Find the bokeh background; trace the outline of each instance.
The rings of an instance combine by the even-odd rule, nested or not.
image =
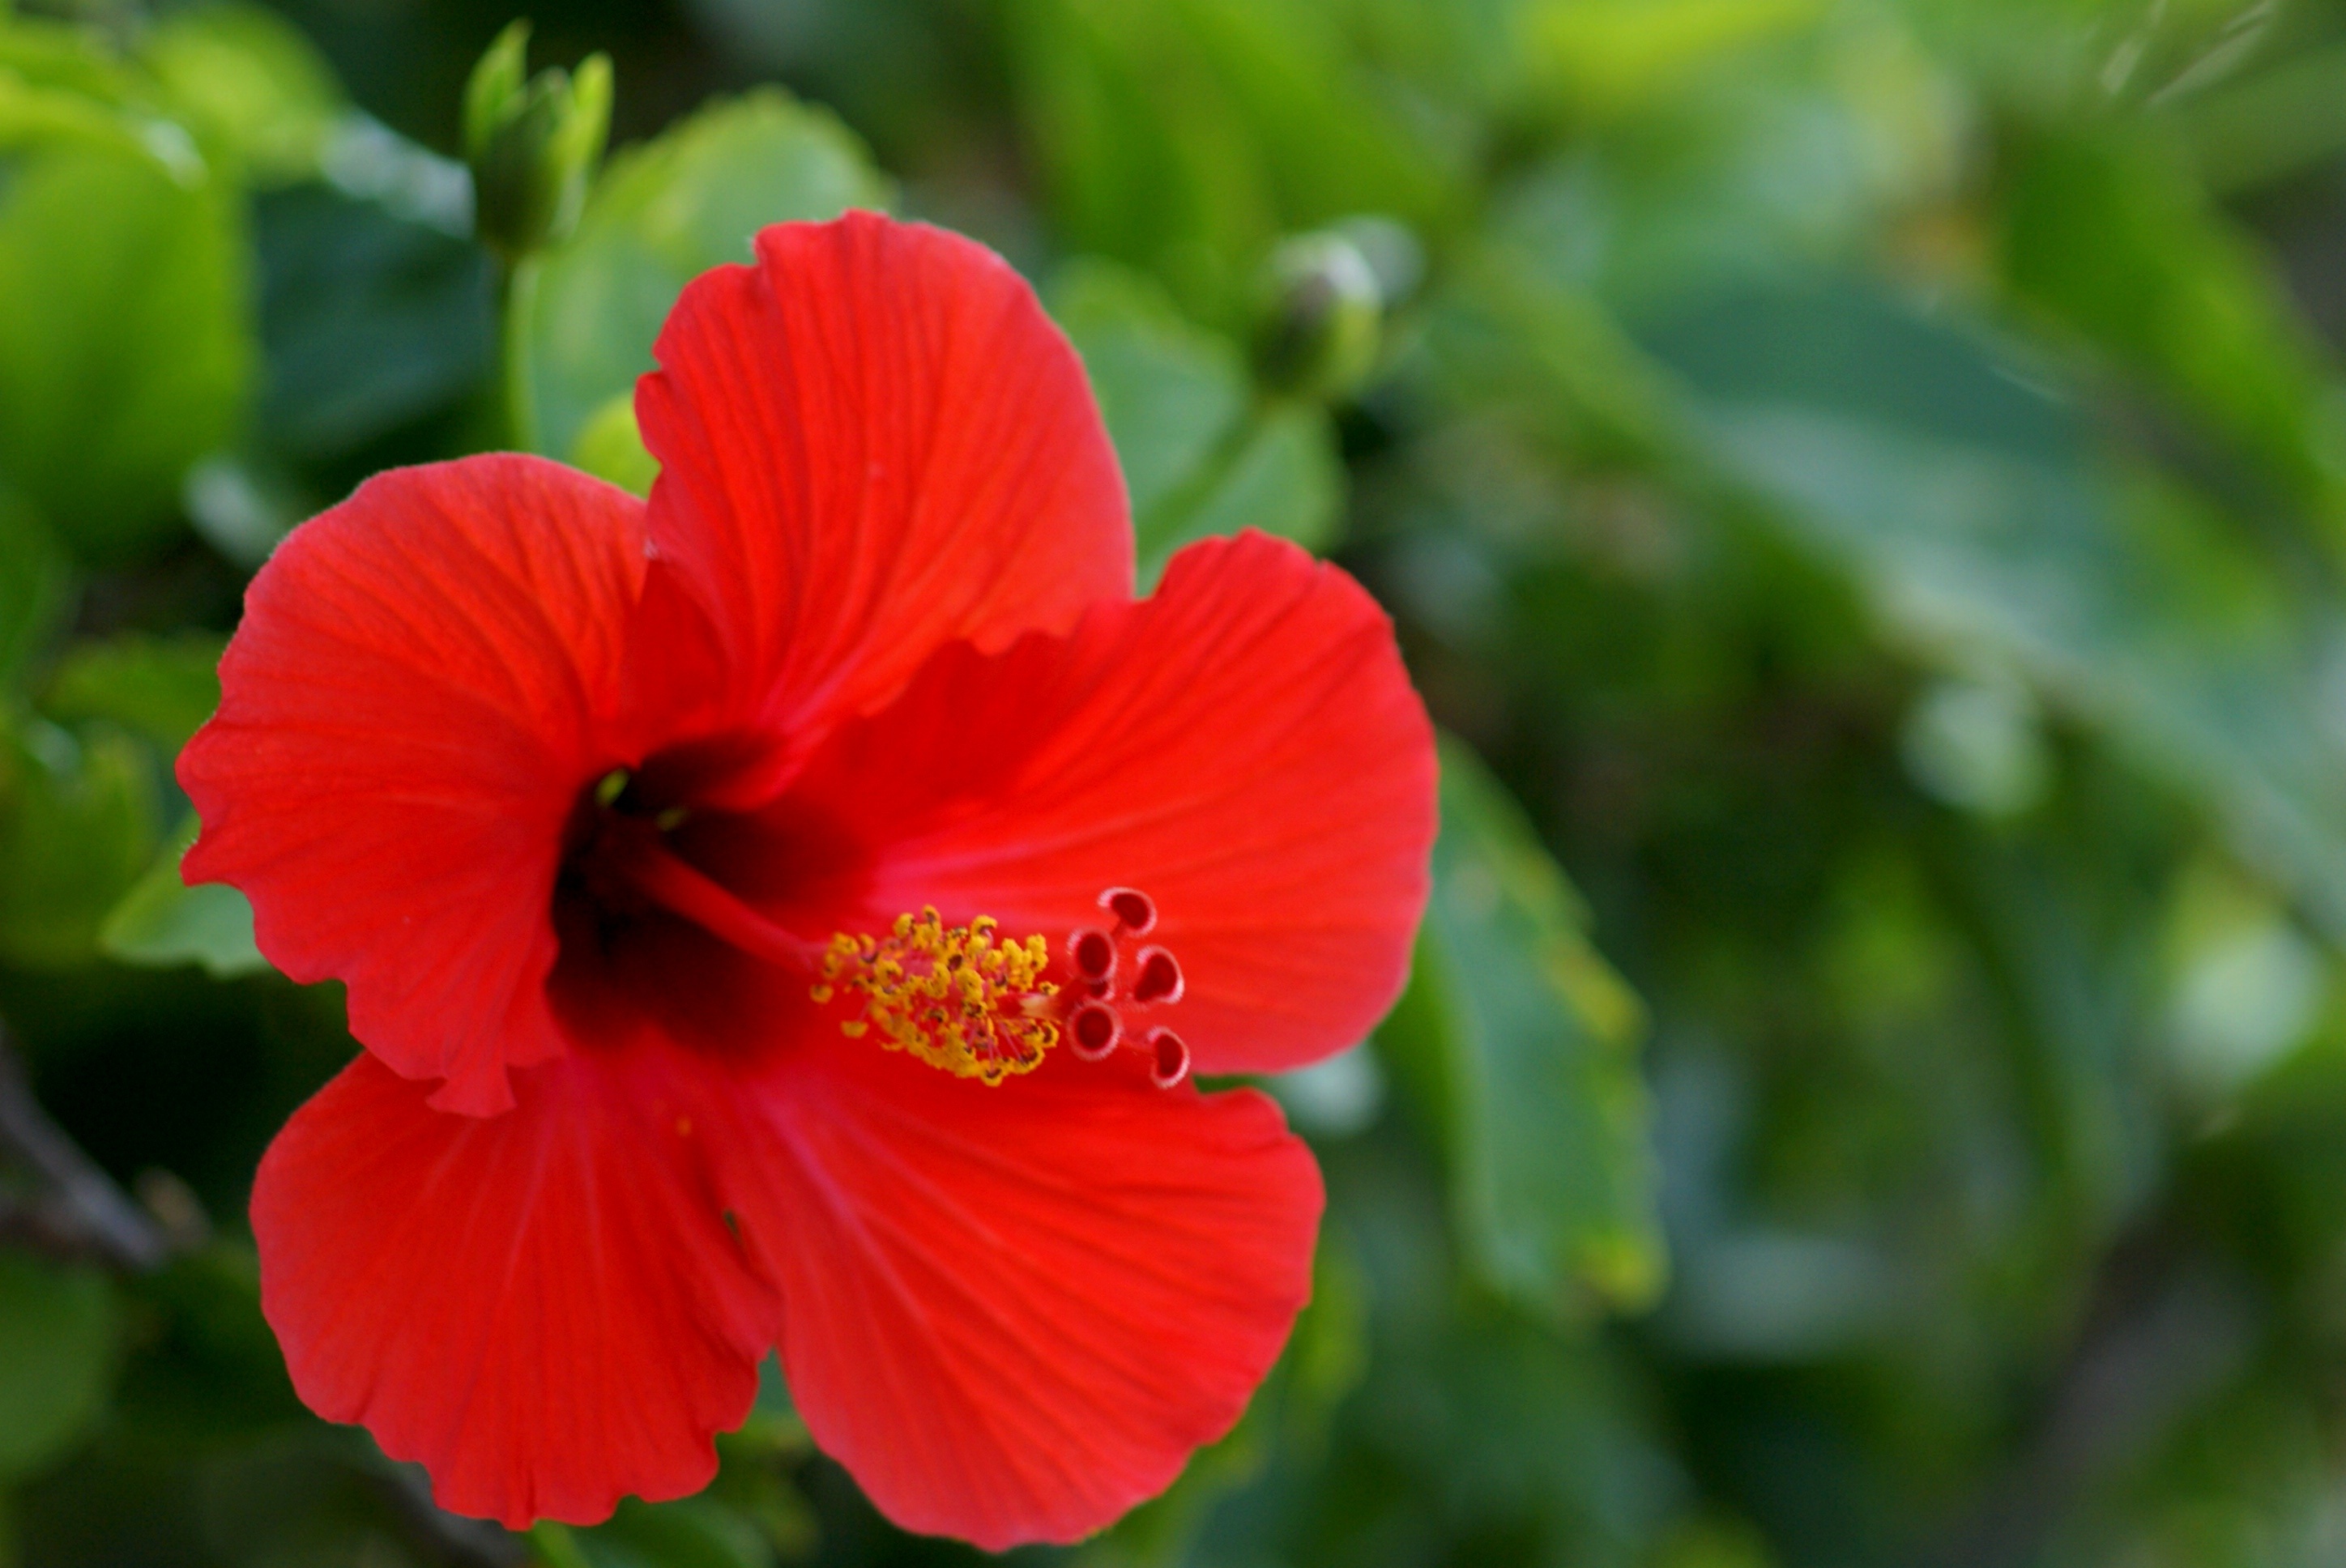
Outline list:
[[[267,1137],[351,1054],[339,993],[268,973],[235,894],[178,887],[186,812],[168,765],[217,696],[210,671],[249,575],[284,530],[384,465],[521,443],[642,484],[624,396],[676,288],[767,222],[879,204],[981,236],[1033,277],[1086,357],[1127,470],[1147,575],[1182,540],[1250,524],[1298,537],[1356,571],[1387,604],[1446,740],[1437,885],[1411,992],[1372,1043],[1274,1087],[1330,1176],[1316,1299],[1247,1419],[1160,1500],[1085,1547],[1020,1560],[1093,1565],[2311,1568],[2346,1562],[2346,5],[2300,0],[592,0],[538,15],[534,62],[615,62],[614,153],[572,237],[508,269],[477,243],[460,143],[463,84],[513,0],[295,0],[259,6],[0,2],[0,1562],[22,1567],[486,1564],[656,1568],[966,1563],[967,1550],[892,1532],[806,1441],[776,1382],[703,1498],[519,1537],[435,1513],[417,1476],[299,1409],[258,1311],[243,1202]]]

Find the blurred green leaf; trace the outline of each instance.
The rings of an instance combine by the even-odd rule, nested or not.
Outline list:
[[[1525,6],[1523,26],[1538,60],[1585,110],[1617,111],[1680,85],[1704,66],[1748,55],[1754,47],[1811,27],[1830,10],[1830,0],[1538,0]]]
[[[491,367],[495,333],[491,262],[476,246],[325,185],[306,184],[264,195],[255,203],[254,219],[260,265],[260,320],[266,373],[257,422],[272,447],[300,459],[336,458],[455,402],[479,384]]]
[[[2096,724],[2135,758],[2192,787],[2250,860],[2300,891],[2333,935],[2346,931],[2346,738],[2307,720],[2320,708],[2324,647],[2305,606],[2278,575],[2185,492],[2108,469],[2094,453],[2076,409],[2003,361],[1985,339],[1924,321],[1862,290],[1828,286],[1719,303],[1658,331],[1651,341],[1702,398],[1713,455],[1768,501],[1805,545],[1852,572],[1882,617],[1910,647],[1941,660],[1984,659],[2023,671],[2056,703]]]
[[[248,572],[259,569],[287,534],[317,507],[307,500],[279,463],[255,453],[238,453],[222,452],[204,460],[189,472],[181,495],[194,530],[225,561]]]
[[[1425,142],[1413,138],[1348,65],[1330,19],[1317,8],[1299,4],[1190,0],[1139,7],[1097,0],[1025,0],[1013,10],[1011,41],[1029,137],[1049,182],[1056,218],[1073,247],[1142,266],[1168,282],[1189,310],[1220,320],[1242,310],[1254,270],[1280,234],[1364,212],[1389,213],[1419,224],[1438,225],[1451,199],[1442,161]]]
[[[1096,258],[1070,262],[1054,279],[1047,296],[1051,311],[1080,352],[1123,470],[1137,530],[1147,535],[1153,516],[1206,465],[1247,414],[1250,393],[1244,361],[1233,343],[1185,320],[1161,287],[1142,274]]]
[[[147,967],[168,967],[198,962],[214,978],[225,980],[264,972],[270,967],[255,944],[252,910],[243,892],[218,882],[189,886],[182,879],[178,864],[199,831],[198,820],[190,813],[174,840],[108,913],[98,932],[98,949],[119,962]]]
[[[2178,116],[2196,170],[2218,190],[2252,187],[2301,172],[2346,148],[2346,45],[2333,44],[2325,48],[2289,56],[2253,76],[2180,107]]]
[[[1170,1489],[1142,1503],[1088,1544],[1080,1560],[1095,1568],[1176,1565],[1214,1558],[1197,1550],[1198,1535],[1219,1503],[1261,1478],[1280,1457],[1316,1454],[1325,1449],[1339,1406],[1359,1387],[1366,1372],[1370,1355],[1368,1285],[1349,1237],[1332,1224],[1324,1227],[1313,1259],[1312,1297],[1298,1316],[1286,1348],[1232,1431],[1194,1454]]]
[[[41,697],[42,710],[61,722],[104,718],[149,739],[166,757],[174,756],[219,703],[218,667],[226,640],[217,634],[191,630],[164,637],[128,634],[109,639],[80,641],[68,650],[49,677]]]
[[[1451,740],[1443,745],[1442,830],[1434,855],[1435,883],[1409,989],[1376,1038],[1443,1151],[1460,1242],[1477,1277],[1533,1312],[1555,1316],[1589,1298],[1631,1310],[1651,1304],[1662,1286],[1666,1261],[1654,1208],[1654,1170],[1636,1053],[1645,1023],[1638,1002],[1586,941],[1586,913],[1518,808],[1466,747]]]
[[[413,1518],[430,1506],[419,1496],[400,1497],[403,1491],[423,1483],[389,1466],[358,1433],[304,1423],[216,1453],[202,1469],[199,1502],[203,1539],[214,1560],[241,1568],[431,1568],[446,1563],[477,1561],[504,1543],[504,1533],[492,1524],[451,1520],[445,1539],[417,1530]]]
[[[136,1346],[117,1394],[117,1413],[138,1441],[166,1445],[179,1454],[234,1447],[270,1430],[308,1423],[286,1369],[284,1357],[260,1312],[258,1258],[250,1242],[219,1238],[172,1258],[161,1268],[118,1282],[128,1307],[140,1317]]]
[[[146,158],[164,150],[178,162],[193,157],[192,144],[163,142],[159,148],[142,138],[139,121],[114,110],[108,104],[74,92],[26,81],[0,64],[0,151],[28,146],[56,148],[77,144],[136,158]],[[148,126],[168,138],[176,127]]]
[[[2262,464],[2327,526],[2331,548],[2346,560],[2346,394],[2310,327],[2252,242],[2208,200],[2178,158],[2140,142],[2049,137],[2025,149],[2004,211],[2004,264],[2020,296],[2121,362],[2147,372],[2169,397]]]
[[[1162,8],[1178,18],[1184,43],[1239,116],[1265,168],[1284,229],[1303,230],[1363,212],[1384,213],[1422,224],[1434,224],[1452,200],[1451,170],[1436,157],[1433,146],[1413,137],[1348,59],[1342,37],[1322,5],[1290,0],[1177,0]]]
[[[760,228],[780,221],[829,219],[850,208],[884,208],[892,193],[853,136],[827,112],[768,88],[700,111],[657,138],[614,159],[589,199],[575,239],[540,259],[515,306],[516,401],[527,445],[563,458],[571,454],[589,418],[611,398],[630,393],[637,376],[654,369],[650,345],[685,282],[714,265],[750,260],[750,240]]]
[[[1893,26],[1878,21],[1837,44],[1735,61],[1739,67],[1566,143],[1556,156],[1528,166],[1497,189],[1490,226],[1543,276],[1593,294],[1630,320],[1729,289],[1851,262],[1878,243],[1884,222],[1929,205],[1961,181],[1969,127],[1939,66]],[[1626,17],[1697,7],[1607,4],[1560,6],[1556,13]]]
[[[141,81],[87,29],[51,21],[11,17],[0,10],[0,149],[17,150],[81,146],[152,160],[180,172],[199,169],[195,148],[181,128],[152,114]]]
[[[0,684],[12,682],[47,639],[65,607],[71,569],[47,528],[28,504],[0,488]]]
[[[42,303],[0,312],[0,473],[40,508],[75,555],[91,562],[122,561],[152,546],[170,529],[181,477],[190,464],[234,432],[251,365],[244,239],[231,197],[201,171],[175,173],[151,159],[84,148],[59,148],[27,157],[0,188],[0,298]]]
[[[620,394],[606,402],[585,423],[570,454],[570,462],[577,467],[644,498],[648,495],[660,466],[645,445],[635,416],[632,394]]]
[[[1707,1519],[1688,1523],[1671,1532],[1656,1559],[1655,1568],[1771,1568],[1775,1562],[1760,1532],[1742,1522]]]
[[[23,1476],[49,1465],[88,1430],[103,1411],[116,1363],[117,1316],[113,1294],[105,1278],[94,1269],[57,1266],[20,1252],[0,1248],[0,1481]]]
[[[100,729],[81,739],[55,726],[33,719],[0,748],[0,961],[36,967],[74,964],[94,955],[99,926],[156,852],[158,811],[148,754],[127,736]]]
[[[697,1499],[655,1505],[624,1498],[608,1523],[566,1532],[577,1561],[590,1568],[770,1568],[776,1559],[760,1530],[747,1518],[720,1503]]]
[[[0,8],[0,69],[26,83],[57,89],[96,104],[118,106],[131,101],[138,91],[136,78],[90,29],[56,19],[17,15]]]
[[[1331,421],[1324,410],[1303,403],[1279,403],[1266,408],[1248,427],[1237,445],[1202,473],[1197,484],[1148,518],[1138,534],[1139,579],[1144,587],[1152,585],[1171,555],[1188,543],[1251,527],[1290,539],[1311,549],[1323,550],[1333,545],[1343,502],[1345,478]]]
[[[1251,402],[1242,355],[1232,342],[1185,321],[1159,285],[1113,263],[1087,259],[1065,268],[1049,292],[1053,310],[1082,355],[1127,480],[1133,510],[1140,588],[1150,589],[1174,550],[1200,538],[1254,527],[1321,550],[1331,544],[1343,500],[1343,473],[1326,412],[1308,402],[1276,402],[1258,408]]]
[[[140,40],[139,58],[175,112],[188,123],[208,152],[225,155],[252,177],[269,182],[314,175],[328,136],[348,108],[330,66],[300,31],[273,11],[231,0],[211,1],[166,14]]]
[[[1680,1487],[1637,1400],[1621,1387],[1621,1370],[1596,1340],[1556,1332],[1524,1316],[1471,1299],[1454,1306],[1421,1333],[1382,1339],[1352,1416],[1358,1440],[1383,1461],[1353,1481],[1323,1524],[1338,1562],[1377,1561],[1379,1543],[1390,1538],[1460,1539],[1493,1548],[1487,1559],[1469,1549],[1468,1560],[1565,1565],[1584,1563],[1623,1568],[1648,1561],[1644,1547]]]

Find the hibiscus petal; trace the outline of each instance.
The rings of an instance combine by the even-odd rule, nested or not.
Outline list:
[[[606,1517],[624,1492],[658,1501],[699,1491],[715,1471],[712,1433],[738,1425],[750,1408],[773,1303],[750,1273],[704,1179],[688,1075],[643,1071],[644,1054],[581,1054],[518,1075],[519,1104],[501,1117],[472,1118],[429,1109],[424,1091],[363,1054],[294,1116],[261,1161],[250,1211],[261,1262],[262,1305],[303,1401],[327,1420],[364,1424],[393,1458],[423,1461],[443,1507],[521,1528],[538,1517],[588,1523]]]
[[[1168,1013],[1203,1072],[1275,1071],[1301,1064],[1361,1040],[1399,994],[1429,882],[1436,773],[1430,724],[1401,663],[1387,618],[1355,581],[1286,543],[1252,534],[1194,545],[1176,557],[1152,599],[1096,607],[1067,638],[1031,637],[990,658],[965,645],[944,649],[888,709],[839,733],[776,810],[825,822],[875,848],[867,882],[799,890],[783,917],[808,926],[824,911],[872,929],[897,911],[933,903],[954,919],[990,912],[1011,932],[1051,937],[1106,921],[1096,898],[1109,887],[1136,887],[1154,898],[1160,921],[1148,938],[1177,956],[1187,986]]]
[[[290,536],[251,584],[242,624],[221,663],[221,708],[182,753],[178,772],[205,826],[182,869],[189,881],[228,881],[251,898],[260,950],[296,981],[345,980],[352,1032],[403,1075],[446,1077],[438,1105],[485,1115],[511,1105],[505,1068],[551,1058],[565,1048],[545,1002],[544,981],[556,953],[549,907],[567,812],[605,757],[597,741],[619,697],[623,636],[645,565],[641,504],[619,490],[541,459],[504,453],[384,473]]]
[[[1257,1093],[1159,1092],[1120,1066],[1052,1065],[997,1090],[954,1079],[898,1054],[834,1038],[789,1054],[741,1096],[742,1134],[720,1145],[732,1161],[721,1179],[753,1259],[779,1284],[783,1306],[781,1352],[795,1402],[820,1447],[843,1463],[880,1509],[904,1528],[962,1537],[987,1549],[1082,1538],[1171,1482],[1192,1451],[1229,1430],[1276,1357],[1308,1292],[1322,1191],[1316,1166],[1270,1101]]]
[[[756,265],[717,268],[686,289],[654,348],[662,369],[639,382],[636,402],[646,443],[663,465],[649,504],[655,550],[693,588],[728,656],[718,671],[737,719],[805,737],[892,692],[938,644],[964,636],[994,647],[1030,628],[1065,629],[1091,601],[1130,594],[1133,545],[1122,478],[1078,358],[1022,279],[990,249],[942,230],[855,211],[830,223],[776,225],[758,236]]]

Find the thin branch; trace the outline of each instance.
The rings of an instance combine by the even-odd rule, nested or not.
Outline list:
[[[371,1477],[418,1546],[452,1568],[521,1568],[534,1560],[525,1540],[490,1522],[449,1514],[435,1505],[418,1467],[387,1464],[372,1471]]]
[[[174,1252],[172,1238],[52,1121],[36,1099],[4,1028],[0,1025],[0,1156],[21,1166],[38,1185],[30,1195],[0,1195],[0,1232],[59,1256],[96,1258],[121,1270],[145,1271],[160,1267]]]
[[[2094,1309],[2041,1404],[2034,1433],[2004,1472],[1977,1501],[1968,1522],[1947,1536],[1948,1549],[1936,1560],[1946,1568],[2011,1568],[2038,1561],[2060,1526],[2095,1489],[2167,1437],[2195,1403],[2235,1372],[2247,1352],[2253,1325],[2239,1285],[2155,1222],[2122,1239],[2104,1258],[2096,1285]]]

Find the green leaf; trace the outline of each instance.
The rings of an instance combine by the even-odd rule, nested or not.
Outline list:
[[[1852,576],[1887,630],[1933,662],[2017,671],[2056,706],[2096,727],[2127,755],[2193,791],[2251,862],[2299,891],[2334,937],[2346,935],[2346,743],[2308,717],[2324,711],[2323,602],[2244,547],[2233,524],[2146,471],[2112,466],[2039,366],[2015,366],[1986,338],[1922,319],[1858,286],[1831,284],[1723,301],[1678,321],[1649,340],[1695,390],[1706,453],[1806,549]]]
[[[1074,246],[1146,268],[1170,284],[1188,307],[1224,321],[1242,307],[1253,270],[1282,231],[1318,227],[1362,212],[1386,212],[1425,226],[1441,222],[1458,183],[1355,72],[1329,18],[1314,6],[1240,0],[1187,0],[1145,7],[1098,0],[1026,0],[1013,9],[1011,36],[1024,120],[1049,187],[1059,227]]]
[[[219,692],[218,668],[226,640],[215,632],[189,631],[164,637],[128,633],[110,639],[84,641],[71,647],[50,677],[41,698],[42,710],[62,723],[97,718],[110,721],[150,739],[166,756],[174,756],[219,705]]]
[[[259,6],[217,0],[168,14],[145,34],[138,55],[174,112],[187,123],[208,151],[229,157],[250,176],[272,182],[314,174],[330,132],[348,109],[331,67],[298,29],[274,13]]]
[[[58,147],[27,156],[0,189],[0,298],[41,304],[0,312],[0,471],[43,512],[77,557],[114,563],[148,549],[171,529],[181,477],[193,462],[229,437],[236,425],[250,365],[244,242],[231,198],[198,169],[176,173],[151,158],[84,147]]]
[[[199,159],[183,129],[147,113],[146,92],[135,74],[101,46],[94,30],[58,23],[8,19],[0,12],[0,149],[21,150],[77,144],[155,161],[178,172],[199,170]]]
[[[1168,558],[1184,545],[1204,537],[1230,535],[1250,526],[1321,551],[1333,543],[1342,506],[1344,474],[1331,420],[1324,410],[1305,403],[1270,405],[1250,423],[1235,449],[1206,473],[1198,487],[1153,514],[1138,532],[1139,579],[1144,589],[1155,583]]]
[[[2262,463],[2329,525],[2333,552],[2346,553],[2346,406],[2324,350],[2267,257],[2208,199],[2179,158],[2139,143],[2054,138],[2027,149],[2012,185],[2005,219],[2004,261],[2014,287],[2027,302],[2084,334],[2116,361],[2147,373],[2169,398]]]
[[[2346,149],[2346,45],[2333,43],[2325,47],[2288,56],[2258,75],[2184,106],[2180,117],[2196,169],[2219,190],[2256,186],[2291,175]]]
[[[511,1561],[508,1538],[494,1523],[432,1517],[420,1475],[403,1474],[386,1462],[362,1433],[308,1421],[284,1424],[236,1443],[220,1445],[196,1473],[197,1523],[206,1553],[199,1561],[240,1568],[424,1568],[452,1563]],[[413,1522],[418,1516],[433,1519],[428,1537]]]
[[[830,219],[851,208],[885,207],[892,192],[856,138],[829,113],[767,89],[706,109],[613,162],[589,199],[575,237],[525,270],[531,280],[516,300],[515,402],[528,445],[552,455],[568,457],[590,417],[611,398],[631,392],[637,376],[654,369],[650,345],[686,282],[712,266],[750,260],[751,237],[766,224]]]
[[[1284,1452],[1317,1452],[1325,1447],[1335,1411],[1362,1381],[1370,1361],[1370,1286],[1351,1237],[1334,1222],[1323,1229],[1314,1258],[1311,1297],[1295,1320],[1287,1347],[1229,1432],[1194,1453],[1172,1485],[1121,1518],[1100,1539],[1108,1551],[1085,1561],[1100,1564],[1169,1564],[1214,1560],[1195,1549],[1198,1532],[1219,1503],[1260,1479]]]
[[[1477,1521],[1488,1532],[1497,1521],[1546,1520],[1545,1540],[1571,1543],[1565,1551],[1525,1557],[1505,1547],[1488,1559],[1468,1552],[1465,1561],[1622,1566],[1649,1561],[1633,1547],[1677,1476],[1644,1412],[1650,1400],[1623,1387],[1626,1359],[1609,1355],[1601,1338],[1559,1333],[1521,1314],[1471,1299],[1454,1306],[1412,1344],[1381,1348],[1357,1403],[1356,1432],[1384,1457],[1372,1491],[1351,1501],[1356,1508],[1378,1509],[1412,1481],[1439,1496],[1447,1519]],[[1499,1539],[1525,1540],[1531,1533],[1519,1523]]]
[[[585,423],[570,455],[571,464],[640,496],[648,496],[660,467],[646,447],[635,417],[632,395],[622,394],[607,401]]]
[[[27,81],[0,63],[0,150],[15,150],[27,146],[55,148],[79,145],[136,158],[161,158],[167,168],[183,164],[194,157],[193,148],[175,127],[153,123],[142,127],[138,120],[116,111],[107,103],[72,91]],[[142,128],[177,140],[151,144],[141,137]]]
[[[1492,224],[1548,276],[1587,290],[1632,319],[1768,278],[1809,274],[1878,246],[1882,226],[1958,179],[1966,126],[1943,91],[1936,63],[1911,46],[1897,47],[1894,36],[1870,47],[1862,71],[1847,71],[1831,53],[1718,73],[1620,123],[1598,126],[1500,189]],[[1558,14],[1675,13],[1677,5],[1556,6]]]
[[[771,1568],[775,1556],[756,1525],[731,1508],[701,1498],[654,1505],[629,1497],[622,1501],[610,1521],[603,1525],[566,1532],[577,1561],[587,1568]]]
[[[56,88],[97,105],[122,106],[138,96],[136,77],[101,44],[95,29],[54,20],[8,15],[5,7],[0,7],[0,70],[27,84]]]
[[[0,683],[11,682],[46,642],[66,608],[71,569],[46,526],[26,503],[0,489]]]
[[[0,961],[38,968],[76,964],[94,956],[98,929],[118,900],[147,868],[158,845],[157,808],[149,755],[128,736],[100,729],[83,740],[55,726],[35,719],[0,747]]]
[[[1252,408],[1243,358],[1233,343],[1183,319],[1166,292],[1148,278],[1111,262],[1087,258],[1065,268],[1049,290],[1052,309],[1082,355],[1126,477],[1134,516],[1139,585],[1147,592],[1173,552],[1194,540],[1252,526],[1318,549],[1331,544],[1343,498],[1343,473],[1330,417],[1314,404],[1283,402]]]
[[[178,868],[199,827],[191,812],[173,840],[107,916],[97,939],[100,952],[119,962],[142,967],[168,967],[198,962],[216,979],[233,979],[267,971],[270,967],[255,944],[252,911],[245,896],[235,888],[215,882],[189,887]]]
[[[1146,276],[1113,262],[1089,258],[1069,262],[1054,280],[1046,296],[1052,311],[1080,353],[1123,469],[1137,524],[1145,535],[1148,518],[1191,481],[1244,420],[1250,393],[1243,357],[1233,343],[1185,320],[1162,288]]]
[[[1665,1272],[1646,1104],[1636,1057],[1644,1021],[1638,1002],[1586,942],[1585,911],[1516,805],[1464,746],[1449,739],[1443,744],[1442,828],[1434,856],[1434,885],[1409,989],[1378,1035],[1379,1045],[1429,1125],[1445,1158],[1454,1222],[1471,1268],[1486,1285],[1535,1311],[1550,1317],[1589,1300],[1634,1310],[1657,1298]]]
[[[2329,710],[2328,604],[2300,572],[2284,573],[2243,545],[2243,529],[2144,467],[2116,465],[2078,419],[2076,399],[2041,361],[2004,351],[1982,331],[1924,318],[1863,285],[1830,279],[1719,299],[1647,328],[1642,350],[1589,300],[1494,251],[1474,260],[1438,313],[1434,357],[1454,395],[1506,398],[1563,441],[1634,455],[1688,488],[1760,516],[1860,587],[1882,626],[1911,652],[1964,672],[2022,674],[2039,693],[2204,802],[2241,855],[2300,895],[2334,940],[2346,934],[2346,740],[2308,717]]]
[[[117,1281],[127,1306],[139,1324],[138,1354],[129,1365],[114,1403],[118,1416],[145,1442],[164,1444],[179,1452],[239,1445],[271,1429],[307,1425],[282,1354],[260,1309],[259,1261],[250,1242],[217,1237],[201,1247],[171,1257],[162,1268]]]
[[[1524,28],[1538,60],[1579,105],[1616,112],[1681,86],[1699,70],[1722,59],[1748,58],[1754,46],[1811,28],[1831,10],[1829,0],[1541,0],[1526,8]]]
[[[13,1250],[0,1250],[0,1481],[27,1475],[49,1465],[88,1431],[104,1410],[115,1372],[117,1331],[116,1300],[105,1278],[92,1268],[65,1268]]]
[[[294,526],[317,509],[281,467],[258,453],[219,453],[192,468],[183,488],[183,502],[194,530],[224,560],[250,573],[257,570]]]
[[[1283,0],[1178,0],[1165,8],[1178,17],[1185,46],[1214,78],[1262,160],[1285,229],[1311,229],[1363,212],[1385,212],[1413,222],[1431,225],[1445,213],[1457,180],[1426,140],[1414,137],[1349,59],[1345,39],[1322,5]]]
[[[254,205],[256,236],[262,262],[261,331],[267,369],[257,423],[273,448],[301,458],[340,457],[459,400],[478,386],[492,366],[495,334],[492,265],[478,246],[319,183],[264,194]]]

